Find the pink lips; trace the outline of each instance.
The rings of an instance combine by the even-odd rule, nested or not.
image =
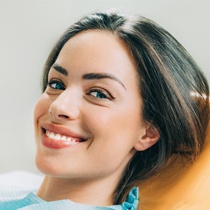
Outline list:
[[[43,145],[49,148],[56,149],[60,149],[75,145],[80,143],[86,141],[86,139],[80,135],[77,134],[66,128],[62,126],[49,123],[44,123],[42,126],[43,134],[41,140]]]

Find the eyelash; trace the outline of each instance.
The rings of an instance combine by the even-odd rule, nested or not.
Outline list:
[[[53,89],[60,90],[65,90],[65,85],[63,84],[64,83],[58,80],[53,79],[48,82],[48,86]],[[57,85],[61,86],[60,87],[60,88],[53,87],[54,84]]]
[[[88,93],[85,94],[88,95],[89,95],[98,99],[104,100],[108,99],[109,100],[114,100],[115,98],[109,93],[107,91],[95,88],[91,89]],[[101,95],[101,98],[96,96],[97,95],[92,95],[93,92],[94,94],[94,92]]]
[[[93,88],[89,90],[90,91],[85,94],[88,95],[100,100],[104,100],[108,99],[109,100],[113,100],[115,99],[108,91],[97,88]],[[57,79],[53,79],[48,82],[48,86],[54,90],[65,90],[65,86],[62,81],[56,80]],[[53,87],[53,85],[60,86],[58,87]],[[94,91],[97,94],[93,95]],[[99,96],[98,94],[100,94],[100,98]]]

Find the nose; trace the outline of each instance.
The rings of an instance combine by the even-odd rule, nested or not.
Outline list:
[[[51,104],[49,108],[49,111],[51,119],[54,122],[58,122],[58,123],[63,120],[74,120],[78,118],[79,114],[79,100],[77,96],[76,98],[76,93],[69,91],[66,90],[61,93],[61,94],[57,96],[53,102]]]

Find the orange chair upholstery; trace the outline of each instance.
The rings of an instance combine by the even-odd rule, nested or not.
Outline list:
[[[139,188],[140,200],[139,210],[210,210],[210,126],[209,124],[205,142],[204,147],[200,155],[193,164],[187,167],[182,164],[180,160],[177,160],[171,165],[162,172],[156,176],[149,179],[138,184]]]

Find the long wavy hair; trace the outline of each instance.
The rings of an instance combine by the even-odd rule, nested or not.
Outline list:
[[[205,77],[190,55],[178,41],[169,33],[153,21],[141,16],[134,16],[113,12],[104,12],[91,14],[83,18],[68,28],[58,41],[52,50],[45,64],[43,78],[43,91],[45,90],[48,80],[48,73],[66,42],[74,36],[83,31],[90,30],[95,30],[108,31],[118,36],[128,47],[136,65],[139,76],[139,88],[143,103],[143,119],[148,122],[152,123],[158,130],[160,134],[160,139],[154,146],[144,151],[136,152],[124,172],[114,195],[115,204],[121,203],[124,199],[130,189],[136,181],[146,179],[159,171],[173,154],[177,154],[193,161],[201,151],[204,143],[205,133],[209,118],[209,108],[208,104],[209,98],[209,88]]]

